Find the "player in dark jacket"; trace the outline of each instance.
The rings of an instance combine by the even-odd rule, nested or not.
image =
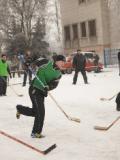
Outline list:
[[[21,105],[17,105],[17,115],[16,113],[17,118],[20,118],[20,114],[24,114],[23,115],[35,117],[34,123],[31,135],[32,138],[41,138],[42,136],[42,132],[44,120],[45,115],[44,98],[47,97],[48,91],[52,90],[57,87],[58,84],[61,77],[61,73],[60,69],[63,63],[64,58],[62,55],[58,55],[55,60],[55,62],[50,61],[44,58],[36,60],[36,64],[39,68],[35,77],[32,81],[32,82],[29,89],[29,93],[32,103],[32,108],[26,107]]]
[[[28,51],[26,54],[25,58],[24,59],[24,66],[23,64],[24,72],[23,85],[23,87],[26,86],[27,76],[29,77],[29,85],[31,83],[32,79],[32,73],[30,67],[31,69],[31,64],[33,60],[30,52]]]
[[[120,91],[117,95],[116,100],[116,110],[119,111],[120,111]]]
[[[118,52],[118,59],[119,71],[119,77],[120,75],[120,52]]]
[[[75,73],[73,79],[73,84],[76,84],[79,71],[80,73],[81,71],[82,77],[83,75],[84,83],[87,84],[88,83],[85,69],[86,60],[84,55],[81,53],[80,54],[80,50],[77,50],[77,54],[74,56],[73,61],[73,65],[75,68]]]
[[[99,63],[99,58],[98,54],[94,54],[93,58],[94,60],[95,69],[95,73],[99,73],[100,72],[99,69],[99,65],[98,67]]]

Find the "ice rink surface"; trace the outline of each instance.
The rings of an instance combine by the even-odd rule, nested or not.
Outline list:
[[[101,101],[100,98],[104,97],[109,98],[116,94],[120,91],[120,77],[118,74],[118,68],[106,68],[103,72],[99,73],[87,73],[88,79],[89,84],[84,84],[83,79],[80,73],[79,74],[78,80],[76,85],[72,85],[72,81],[74,73],[66,75],[63,75],[59,85],[56,89],[51,92],[57,102],[68,115],[72,117],[80,118],[81,123],[71,122],[73,121],[68,120],[65,116],[59,109],[54,102],[49,96],[45,100],[45,104],[46,112],[43,133],[46,137],[42,139],[32,139],[30,136],[33,124],[34,118],[31,117],[21,116],[19,120],[16,119],[16,104],[22,104],[31,107],[31,104],[28,93],[28,84],[26,87],[22,87],[22,85],[18,85],[8,86],[7,96],[3,97],[0,97],[0,130],[5,132],[35,147],[41,150],[45,150],[47,148],[51,145],[55,143],[57,144],[57,148],[52,151],[48,154],[44,156],[44,155],[38,153],[31,149],[0,134],[0,159],[3,160],[70,160],[120,160],[120,120],[112,127],[107,131],[100,131],[94,130],[94,125],[107,126],[120,115],[120,112],[116,112],[116,107],[115,98],[110,101]],[[22,78],[12,78],[9,83],[10,85],[15,83],[22,82]],[[18,97],[14,91],[15,91],[19,94],[23,94],[23,97]]]

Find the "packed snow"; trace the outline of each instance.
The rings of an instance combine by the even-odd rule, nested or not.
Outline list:
[[[22,104],[27,106],[31,106],[31,102],[29,98],[28,91],[28,83],[26,87],[22,87],[22,85],[11,85],[22,81],[22,77],[10,79],[9,84],[7,91],[7,96],[3,97],[0,97],[0,130],[5,132],[41,150],[44,150],[56,142],[57,148],[53,150],[46,155],[42,155],[31,149],[0,134],[0,159],[3,160],[59,160],[57,159],[66,160],[120,160],[120,120],[113,125],[108,131],[102,131],[94,130],[94,125],[107,126],[119,116],[120,114],[116,109],[115,97],[109,101],[101,101],[100,98],[109,98],[116,94],[120,91],[120,77],[118,72],[118,68],[106,68],[100,73],[95,73],[93,72],[87,73],[88,79],[89,84],[84,84],[82,76],[79,72],[78,80],[76,85],[73,85],[72,83],[74,72],[71,74],[67,74],[63,75],[61,79],[58,87],[54,90],[50,92],[61,108],[71,117],[80,118],[81,122],[82,123],[78,123],[68,120],[55,103],[49,96],[45,99],[45,103],[46,113],[44,126],[43,133],[45,136],[45,138],[39,139],[35,139],[30,137],[31,132],[33,124],[34,118],[21,115],[20,120],[16,119],[16,104]],[[25,95],[22,97],[18,97],[15,93]]]

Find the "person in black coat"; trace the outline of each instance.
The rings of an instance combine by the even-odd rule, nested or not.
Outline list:
[[[75,68],[75,73],[73,79],[73,84],[76,84],[77,80],[78,74],[80,71],[83,77],[85,85],[86,84],[88,84],[87,77],[85,69],[86,59],[84,55],[79,51],[81,50],[77,50],[77,54],[74,56],[73,61],[73,65]]]
[[[99,65],[98,67],[99,63],[99,58],[98,54],[94,54],[93,58],[94,58],[95,71],[95,73],[99,73],[100,72],[99,69]]]
[[[119,111],[120,111],[120,91],[117,95],[115,102],[116,102],[116,110]]]
[[[118,59],[119,71],[119,77],[120,75],[120,52],[118,52]]]

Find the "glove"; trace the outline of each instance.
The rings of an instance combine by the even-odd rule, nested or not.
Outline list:
[[[53,90],[54,89],[58,86],[59,80],[58,78],[58,80],[54,80],[49,83],[49,90]]]
[[[43,93],[46,98],[48,96],[49,86],[46,86],[44,89]]]

